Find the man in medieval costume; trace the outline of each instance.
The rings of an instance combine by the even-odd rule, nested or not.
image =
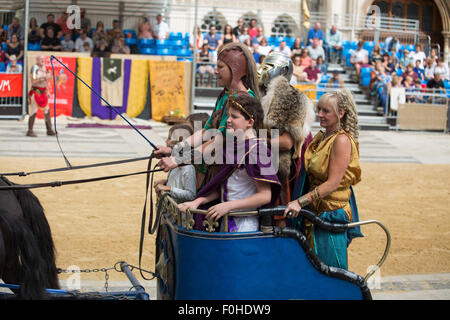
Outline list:
[[[38,109],[42,109],[44,111],[44,115],[47,132],[47,135],[53,136],[56,133],[52,130],[51,123],[50,112],[48,104],[48,95],[47,80],[49,77],[45,65],[45,60],[44,56],[40,55],[36,59],[36,64],[31,67],[31,88],[28,95],[29,115],[27,136],[33,137],[37,137],[33,130],[33,128]]]
[[[313,107],[313,103],[306,95],[290,85],[290,81],[293,71],[293,67],[292,60],[285,54],[278,52],[271,52],[263,61],[258,70],[258,74],[259,88],[262,96],[261,100],[265,115],[264,120],[264,124],[271,137],[272,151],[278,146],[279,157],[278,172],[277,174],[282,186],[282,189],[278,200],[278,204],[285,205],[291,200],[295,184],[300,172],[301,167],[303,163],[303,155],[308,145],[312,140],[311,127],[315,119],[315,113]],[[278,134],[274,131],[278,129]]]

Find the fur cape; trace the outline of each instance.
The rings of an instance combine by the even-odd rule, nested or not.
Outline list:
[[[294,151],[291,157],[291,151],[287,151],[279,152],[279,174],[280,180],[285,181],[289,176],[291,165],[291,159],[297,159],[301,154],[301,150],[303,143],[310,132],[315,118],[313,103],[306,95],[290,85],[288,80],[282,76],[278,76],[271,81],[267,87],[266,94],[262,99],[262,105],[265,113],[264,122],[265,129],[279,129],[279,136],[286,132],[290,134],[294,141]]]

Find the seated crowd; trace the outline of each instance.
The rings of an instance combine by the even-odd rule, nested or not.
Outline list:
[[[331,61],[333,54],[336,54],[337,63],[341,63],[343,56],[342,36],[335,24],[323,34],[321,25],[318,21],[313,28],[309,30],[307,39],[303,43],[300,37],[296,37],[294,41],[288,44],[286,40],[283,40],[278,43],[269,44],[269,40],[265,37],[263,28],[259,26],[257,19],[251,19],[248,26],[241,17],[234,28],[228,24],[224,28],[223,33],[219,34],[216,29],[216,25],[211,25],[208,32],[203,34],[199,27],[197,30],[197,42],[195,46],[197,53],[198,70],[200,78],[200,85],[203,85],[203,79],[208,78],[207,86],[211,86],[211,79],[214,73],[212,66],[217,56],[217,49],[221,44],[225,44],[229,42],[240,42],[246,45],[254,57],[258,66],[271,51],[282,52],[291,57],[294,65],[294,74],[291,80],[291,84],[306,83],[310,83],[317,84],[324,81],[337,86],[343,84],[338,73],[334,73],[330,79],[325,79],[327,72],[327,64]]]
[[[389,37],[382,43],[375,43],[370,53],[364,48],[366,44],[362,41],[358,42],[357,49],[351,53],[350,63],[355,69],[357,80],[361,85],[369,87],[371,96],[375,98],[382,105],[384,115],[388,114],[390,92],[392,87],[405,88],[406,96],[406,102],[411,103],[422,103],[429,102],[433,98],[425,96],[425,92],[434,92],[446,94],[445,82],[450,80],[450,75],[448,66],[438,55],[436,48],[431,48],[429,57],[424,53],[422,44],[417,44],[412,52],[401,45],[398,39],[394,37]]]

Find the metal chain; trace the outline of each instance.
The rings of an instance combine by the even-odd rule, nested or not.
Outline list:
[[[57,268],[57,272],[58,274],[63,273],[93,273],[104,272],[105,274],[105,282],[104,287],[106,292],[108,292],[109,285],[108,281],[110,276],[109,277],[108,271],[113,270],[117,271],[118,272],[123,272],[120,267],[120,263],[123,261],[120,261],[115,263],[113,267],[105,268],[82,269],[78,270],[72,270]],[[155,278],[158,278],[158,275],[151,271],[146,270],[133,265],[127,264],[131,272],[135,269],[139,270],[143,272],[151,274],[152,276],[151,280]]]

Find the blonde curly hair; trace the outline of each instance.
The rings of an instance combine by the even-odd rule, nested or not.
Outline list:
[[[357,141],[359,137],[359,129],[357,112],[355,103],[353,97],[351,93],[348,89],[344,88],[345,89],[339,89],[335,92],[325,93],[319,100],[317,104],[316,109],[320,106],[322,106],[326,104],[333,107],[334,110],[339,119],[339,109],[344,110],[344,114],[343,118],[339,120],[339,126],[341,128],[348,133]]]

